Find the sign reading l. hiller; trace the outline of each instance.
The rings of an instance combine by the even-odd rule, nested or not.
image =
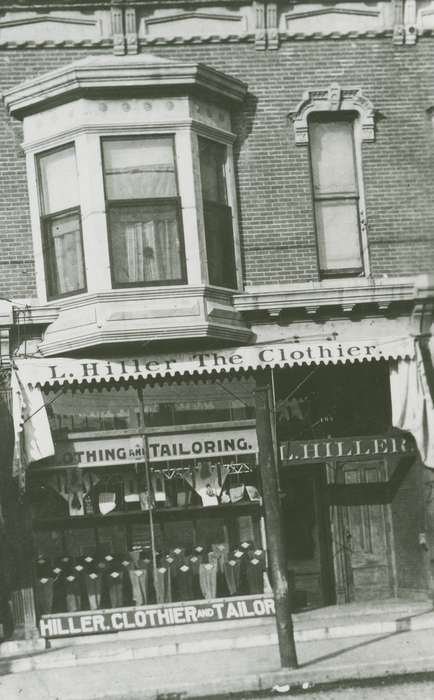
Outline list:
[[[274,600],[270,595],[237,597],[231,600],[220,600],[183,603],[161,606],[128,607],[110,610],[92,611],[53,615],[43,615],[39,623],[41,636],[48,638],[107,633],[122,631],[200,623],[205,622],[233,620],[274,616],[275,612]]]
[[[296,464],[322,462],[338,460],[360,460],[376,458],[383,456],[416,454],[416,447],[414,439],[410,433],[402,433],[404,434],[366,436],[362,437],[349,437],[287,442],[280,445],[281,457],[283,464]]]

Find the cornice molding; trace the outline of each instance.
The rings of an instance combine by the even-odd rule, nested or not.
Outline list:
[[[146,54],[130,56],[92,56],[57,70],[44,74],[10,89],[3,95],[6,106],[10,114],[21,119],[27,114],[41,111],[54,104],[61,104],[85,95],[116,96],[130,92],[134,94],[137,89],[148,90],[160,89],[169,94],[174,91],[188,93],[193,89],[198,90],[221,100],[239,103],[244,99],[248,88],[245,83],[199,63],[177,63]]]
[[[281,311],[288,310],[305,309],[308,316],[325,307],[341,307],[345,312],[349,312],[357,305],[375,304],[383,312],[393,303],[415,302],[420,296],[421,292],[417,288],[417,278],[413,277],[400,278],[361,280],[344,284],[341,279],[334,284],[315,283],[289,287],[285,289],[269,289],[263,290],[257,289],[235,294],[233,302],[234,308],[241,312],[265,312],[277,316]]]

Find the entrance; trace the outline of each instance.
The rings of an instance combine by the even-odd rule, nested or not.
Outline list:
[[[328,513],[326,477],[323,465],[313,464],[284,470],[281,476],[281,488],[284,495],[282,506],[282,518],[287,551],[289,575],[293,586],[293,604],[295,609],[299,609],[324,606],[335,602],[334,578],[331,557],[331,537]]]
[[[393,550],[390,506],[381,498],[382,486],[386,480],[386,463],[382,460],[365,462],[353,462],[337,465],[336,483],[350,487],[341,492],[348,495],[340,505],[331,506],[333,534],[333,550],[338,602],[360,602],[368,600],[389,598],[395,596],[393,570]]]

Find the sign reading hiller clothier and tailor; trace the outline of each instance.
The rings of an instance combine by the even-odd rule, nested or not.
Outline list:
[[[234,429],[220,431],[206,432],[198,432],[148,436],[147,441],[149,461],[153,463],[182,460],[256,453],[258,448],[255,428]],[[53,460],[60,466],[76,465],[82,467],[106,466],[112,464],[142,462],[145,456],[144,443],[140,435],[121,437],[107,437],[100,439],[76,439],[56,443],[56,454]]]
[[[40,386],[78,382],[81,383],[140,378],[172,376],[183,374],[193,374],[284,366],[320,364],[333,364],[358,361],[402,358],[414,356],[412,342],[409,338],[386,339],[382,340],[323,341],[306,343],[300,342],[286,342],[264,345],[245,346],[215,351],[184,353],[175,353],[171,355],[156,355],[132,358],[105,360],[97,359],[43,358],[17,359],[15,363],[22,383],[32,386]]]
[[[416,453],[416,446],[412,435],[407,433],[399,435],[378,435],[374,436],[334,438],[303,441],[294,441],[285,443],[280,446],[281,460],[284,465],[323,462],[338,460],[352,461],[396,455],[410,455]]]
[[[231,599],[170,604],[162,606],[149,606],[103,610],[95,612],[91,611],[53,615],[43,615],[39,623],[41,636],[47,638],[97,634],[123,631],[209,622],[266,617],[274,616],[275,612],[274,599],[266,594],[259,596],[248,596]]]

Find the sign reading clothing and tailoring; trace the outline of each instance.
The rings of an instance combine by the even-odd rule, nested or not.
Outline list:
[[[147,439],[148,457],[150,462],[154,463],[190,459],[194,459],[257,453],[257,441],[256,430],[252,428],[238,429],[234,428],[221,431],[184,433],[163,435],[150,435]],[[145,450],[143,438],[139,435],[132,436],[97,439],[80,439],[57,443],[55,461],[59,466],[76,465],[81,467],[104,466],[112,464],[142,462],[145,456]]]
[[[40,621],[40,631],[42,636],[47,638],[115,632],[127,630],[173,626],[206,622],[265,617],[274,616],[275,612],[274,599],[268,595],[260,596],[247,596],[230,600],[220,600],[173,604],[162,606],[148,606],[91,612],[93,611],[54,615],[43,615]]]

